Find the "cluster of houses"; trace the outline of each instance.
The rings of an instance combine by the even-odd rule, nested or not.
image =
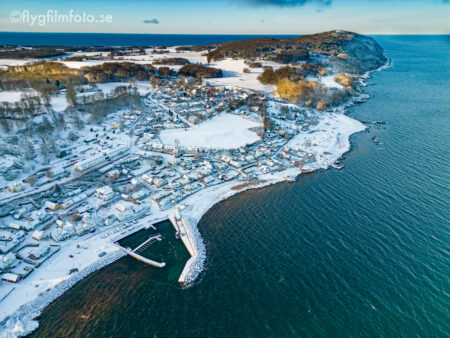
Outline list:
[[[265,94],[257,92],[249,92],[245,90],[237,88],[217,87],[211,86],[206,80],[199,84],[195,84],[192,78],[188,78],[161,82],[154,95],[157,100],[170,114],[175,116],[175,121],[179,125],[170,124],[165,127],[173,128],[180,125],[180,118],[184,124],[194,125],[214,116],[218,113],[226,111],[245,115],[250,112],[264,112],[267,105],[267,98]],[[244,106],[246,109],[239,109]]]
[[[291,148],[286,143],[301,130],[301,124],[291,123],[290,119],[304,122],[306,116],[297,110],[281,114],[278,109],[271,109],[266,95],[233,88],[218,88],[194,82],[190,77],[183,80],[162,80],[153,94],[153,98],[145,98],[147,112],[132,111],[111,113],[102,127],[94,127],[77,150],[78,156],[66,166],[59,165],[49,168],[42,175],[47,177],[46,182],[63,178],[70,172],[74,173],[72,182],[77,187],[34,198],[33,203],[18,204],[6,218],[0,218],[0,270],[4,280],[16,282],[23,278],[59,248],[62,242],[94,232],[99,227],[116,225],[115,229],[126,226],[131,222],[151,213],[153,208],[165,210],[182,203],[184,199],[202,189],[233,180],[249,181],[258,179],[262,175],[283,170],[291,166],[301,167],[315,158],[298,147]],[[270,118],[272,127],[267,128],[259,141],[247,146],[230,150],[180,146],[176,144],[164,144],[158,137],[160,130],[175,128],[187,128],[224,111],[249,117]],[[6,188],[13,193],[25,190],[23,182],[10,182]]]

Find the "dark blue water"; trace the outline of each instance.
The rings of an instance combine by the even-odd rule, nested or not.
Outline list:
[[[367,90],[373,99],[352,109],[350,116],[365,121],[385,120],[387,125],[372,126],[370,130],[352,137],[353,150],[346,156],[344,171],[331,170],[305,175],[295,184],[283,184],[243,193],[215,206],[202,218],[199,227],[207,247],[207,265],[199,281],[185,291],[160,272],[127,257],[90,276],[53,303],[42,314],[36,336],[186,337],[285,337],[398,336],[448,337],[450,330],[450,191],[450,54],[449,37],[377,37],[393,61],[393,68],[375,74]],[[380,145],[372,143],[373,136],[379,137]]]
[[[289,38],[295,36],[287,35],[211,35],[194,35],[172,34],[123,34],[101,33],[33,33],[11,32],[0,32],[0,45],[20,45],[31,46],[46,45],[53,46],[57,45],[64,46],[164,46],[187,45],[200,45],[219,42],[225,42],[263,37],[270,37]]]

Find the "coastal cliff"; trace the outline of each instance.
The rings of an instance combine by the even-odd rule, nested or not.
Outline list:
[[[223,44],[216,49],[208,53],[208,60],[220,60],[227,57],[251,58],[258,57],[281,62],[301,61],[308,60],[310,54],[320,54],[329,56],[332,63],[341,71],[354,74],[362,74],[368,71],[377,69],[382,65],[386,63],[386,59],[380,46],[373,38],[356,33],[338,30],[310,35],[306,35],[291,39],[261,38],[239,41],[235,41]]]

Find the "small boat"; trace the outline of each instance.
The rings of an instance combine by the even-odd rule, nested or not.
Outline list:
[[[338,170],[342,170],[344,167],[344,165],[332,164],[331,166],[336,169]]]

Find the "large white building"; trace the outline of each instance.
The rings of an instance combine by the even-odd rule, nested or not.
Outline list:
[[[113,198],[114,194],[114,192],[111,188],[110,186],[104,186],[102,187],[97,189],[95,192],[96,197],[103,199],[105,201],[107,201]]]
[[[90,157],[79,161],[74,165],[74,169],[80,172],[86,171],[99,165],[106,161],[111,159],[124,153],[128,150],[128,147],[124,145],[120,145],[110,150],[104,151],[105,152]]]

